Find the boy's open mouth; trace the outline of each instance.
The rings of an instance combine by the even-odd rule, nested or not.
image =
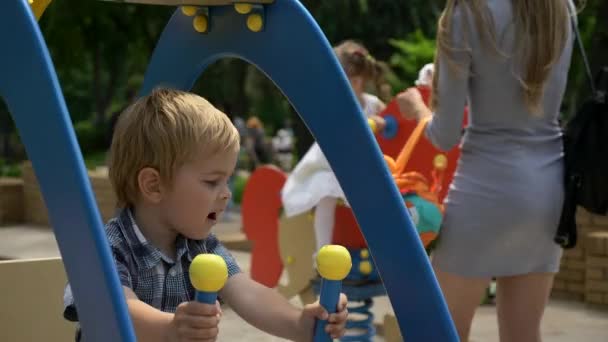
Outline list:
[[[216,212],[213,212],[208,215],[208,219],[215,220],[216,220],[217,216]]]

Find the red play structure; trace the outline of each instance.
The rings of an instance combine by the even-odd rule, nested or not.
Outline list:
[[[277,285],[283,268],[278,247],[278,224],[281,207],[280,191],[286,179],[286,175],[277,169],[263,167],[253,173],[247,184],[243,194],[242,209],[243,227],[248,239],[253,241],[251,275],[253,279],[267,286],[273,287]],[[455,148],[447,153],[439,151],[423,136],[417,143],[407,164],[406,171],[417,171],[430,180],[438,180],[440,187],[438,192],[440,201],[444,199],[456,168],[460,152],[460,148]],[[404,119],[394,98],[380,115],[387,120],[387,129],[376,134],[377,141],[384,154],[393,158],[397,157],[417,125],[417,121]],[[352,248],[366,248],[367,245],[359,229],[351,209],[339,204],[336,209],[336,218],[333,236],[333,243]],[[439,176],[435,172],[434,162],[438,155],[444,155],[440,159],[448,163]],[[423,99],[428,103],[430,92],[428,88],[418,87]],[[464,127],[467,123],[467,116],[465,111]]]

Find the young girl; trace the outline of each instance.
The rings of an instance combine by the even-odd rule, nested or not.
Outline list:
[[[559,270],[561,249],[553,240],[559,220],[564,193],[563,184],[562,134],[557,118],[567,79],[572,49],[568,6],[573,7],[570,0],[466,1],[449,0],[438,24],[437,44],[438,49],[433,80],[433,113],[425,106],[418,91],[412,88],[397,96],[401,111],[421,119],[431,116],[426,132],[430,140],[441,149],[448,150],[461,140],[462,110],[467,98],[470,105],[470,120],[462,144],[458,167],[445,202],[446,208],[439,243],[432,256],[433,266],[461,340],[467,341],[473,316],[485,289],[493,276],[497,278],[497,307],[500,341],[541,341],[540,323],[552,286],[553,275]]]
[[[331,243],[335,217],[335,211],[338,199],[345,200],[345,196],[329,164],[317,143],[314,143],[289,176],[282,191],[282,197],[284,212],[287,217],[294,216],[316,207],[314,225],[316,237],[317,250],[323,246]],[[351,40],[347,40],[336,46],[334,50],[349,80],[353,90],[361,105],[364,114],[376,123],[380,132],[385,125],[384,119],[376,115],[385,108],[385,104],[377,97],[365,92],[368,86],[380,78],[380,65],[363,46]]]

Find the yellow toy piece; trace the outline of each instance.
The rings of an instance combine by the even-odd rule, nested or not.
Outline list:
[[[226,263],[222,257],[214,254],[199,254],[193,260],[189,268],[190,279],[193,286],[196,290],[206,292],[216,292],[223,288],[228,278],[228,272]]]
[[[262,30],[263,26],[263,20],[261,15],[256,13],[252,14],[247,17],[247,27],[253,32],[259,32]]]
[[[316,258],[318,270],[322,277],[329,280],[343,280],[349,273],[352,267],[352,262],[350,254],[345,247],[337,245],[326,245],[321,248],[318,253]]]
[[[368,275],[372,272],[373,268],[373,267],[370,261],[368,260],[364,260],[359,263],[359,271],[364,275]]]
[[[234,5],[234,7],[237,13],[242,14],[247,14],[251,12],[252,10],[252,5],[247,3],[238,3]]]
[[[194,28],[197,32],[202,33],[206,32],[208,28],[208,20],[207,16],[203,15],[199,15],[194,18],[193,24]]]
[[[286,257],[285,260],[286,265],[290,265],[294,263],[295,261],[295,257],[294,257],[290,255]]]
[[[433,164],[436,169],[441,171],[446,169],[447,167],[448,162],[447,157],[443,154],[437,154],[434,158],[433,160]]]
[[[187,16],[194,16],[196,13],[198,9],[196,6],[182,6],[181,9],[182,13]]]
[[[39,20],[42,15],[52,0],[28,0],[28,1],[36,19],[37,20]]]
[[[371,129],[374,134],[377,132],[377,126],[376,122],[372,119],[368,119],[367,122],[368,120],[368,125],[369,125]]]
[[[362,259],[368,259],[369,257],[369,250],[367,249],[363,249],[360,251],[360,255]]]

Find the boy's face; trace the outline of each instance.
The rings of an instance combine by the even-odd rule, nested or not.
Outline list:
[[[232,194],[228,187],[228,181],[236,166],[238,151],[228,151],[209,156],[201,152],[177,170],[172,185],[164,195],[161,204],[161,209],[169,227],[173,230],[190,239],[199,240],[206,238],[214,224],[218,222],[226,207],[228,201]]]

